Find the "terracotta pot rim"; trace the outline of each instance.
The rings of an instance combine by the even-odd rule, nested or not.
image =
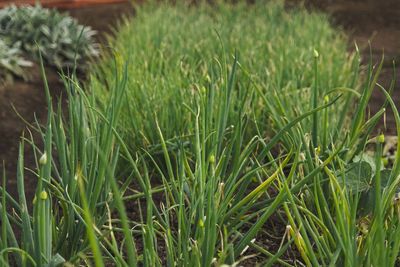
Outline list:
[[[24,0],[22,1],[1,1],[0,4],[0,8],[3,8],[12,4],[17,6],[26,5],[34,5],[38,3],[40,3],[43,7],[50,8],[73,8],[93,5],[106,4],[112,3],[125,2],[129,0],[38,0]]]

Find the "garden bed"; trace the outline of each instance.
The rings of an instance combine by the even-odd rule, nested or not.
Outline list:
[[[37,63],[33,68],[27,69],[31,74],[31,79],[28,83],[17,79],[12,85],[1,85],[0,90],[0,104],[2,108],[0,112],[0,141],[0,159],[6,161],[7,173],[7,189],[16,197],[16,182],[14,178],[16,167],[16,160],[18,156],[18,141],[25,124],[15,113],[10,103],[14,105],[22,117],[29,122],[33,122],[35,113],[39,122],[45,124],[47,116],[46,101],[39,65]],[[381,54],[381,48],[385,46],[385,55],[386,59],[384,64],[383,73],[380,78],[385,88],[389,87],[392,72],[390,58],[398,56],[400,40],[395,40],[393,36],[400,36],[392,33],[397,31],[399,25],[395,18],[386,20],[387,17],[397,10],[394,6],[398,5],[397,1],[393,1],[387,8],[376,9],[376,3],[383,4],[379,1],[369,1],[369,5],[362,8],[355,2],[344,1],[333,3],[324,8],[334,14],[335,21],[349,30],[351,29],[353,38],[357,41],[359,46],[365,46],[366,42],[373,32],[377,30],[376,41],[372,42],[373,61],[377,62]],[[71,15],[77,17],[80,23],[89,25],[100,32],[99,41],[103,40],[102,35],[108,31],[108,27],[114,24],[116,19],[120,18],[121,13],[130,13],[133,9],[126,3],[116,3],[76,9],[62,9],[62,11],[68,10]],[[62,95],[63,86],[56,71],[50,68],[46,68],[47,78],[49,82],[49,86],[55,99]],[[27,197],[32,200],[37,181],[34,177],[28,175],[25,180]],[[372,115],[378,110],[384,99],[380,93],[374,93],[370,105]],[[388,115],[386,129],[380,121],[380,129],[389,134],[395,134],[395,128],[393,116]],[[25,167],[34,168],[34,159],[28,147],[25,156]],[[394,91],[394,101],[399,104],[400,95],[397,84]],[[138,216],[137,209],[127,209],[131,218]],[[276,244],[266,244],[266,248],[274,251],[278,248]],[[372,12],[369,16],[359,15],[360,12]],[[368,57],[368,52],[363,52],[363,61]],[[271,219],[269,227],[274,228],[274,220]],[[268,239],[269,235],[261,236],[261,238]],[[319,1],[313,1],[318,7]],[[376,20],[371,22],[372,15]],[[138,206],[133,201],[131,205]],[[277,243],[281,242],[278,237]],[[29,136],[26,131],[25,136]],[[251,260],[246,263],[251,264]],[[296,257],[300,257],[297,253]]]
[[[400,13],[399,2],[395,0],[391,1],[371,1],[367,4],[363,1],[335,1],[329,4],[324,1],[313,0],[305,2],[310,4],[311,9],[317,7],[328,12],[333,12],[333,21],[340,26],[344,27],[359,47],[365,47],[369,39],[373,36],[372,45],[373,59],[376,64],[385,51],[385,64],[380,80],[385,88],[389,87],[392,77],[392,70],[391,59],[397,57],[400,51],[399,14],[395,15],[395,11]],[[1,120],[0,127],[0,160],[6,162],[10,190],[15,192],[15,179],[10,178],[15,174],[18,145],[21,133],[25,128],[25,124],[12,109],[13,104],[21,116],[29,122],[33,122],[33,116],[35,112],[40,122],[45,122],[46,116],[44,92],[42,79],[39,65],[37,64],[32,68],[27,69],[31,76],[31,81],[16,80],[13,84],[5,85],[0,85],[0,103],[1,109],[0,116]],[[123,14],[133,14],[133,9],[129,3],[115,3],[113,4],[97,5],[71,9],[61,8],[60,11],[67,12],[78,19],[79,23],[91,26],[100,33],[96,37],[99,41],[104,40],[104,36]],[[51,90],[55,93],[53,97],[57,98],[62,90],[62,84],[56,71],[51,68],[46,68]],[[375,113],[385,98],[379,90],[375,90],[370,104],[371,112]],[[380,122],[380,128],[387,134],[395,134],[394,116],[389,112],[386,127]],[[393,96],[395,103],[400,103],[400,91],[396,83]],[[364,64],[368,62],[369,54],[368,49],[364,49],[362,54]],[[32,180],[32,186],[26,186],[33,190],[27,193],[32,196],[36,182],[35,179],[28,179],[27,183]],[[33,158],[29,158],[32,153],[27,153],[26,164],[33,167]],[[354,49],[351,45],[349,49]],[[292,3],[297,1],[288,1]]]

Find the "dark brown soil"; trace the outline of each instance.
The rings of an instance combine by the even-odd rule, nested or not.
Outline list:
[[[394,77],[395,85],[392,96],[398,109],[400,106],[400,94],[397,74],[393,77],[393,61],[398,65],[400,58],[400,1],[395,0],[377,1],[343,1],[335,1],[327,10],[333,13],[336,23],[343,25],[346,30],[351,33],[353,40],[361,47],[367,47],[362,51],[363,61],[365,65],[369,59],[368,39],[371,43],[372,55],[372,62],[377,66],[384,55],[384,62],[382,71],[378,81],[381,85],[388,90],[391,82]],[[378,111],[385,98],[380,89],[376,87],[371,99],[370,103],[371,115]],[[381,121],[380,129],[387,134],[396,135],[396,130],[394,116],[389,107],[386,118],[386,128]]]
[[[388,0],[384,1],[378,0],[309,0],[304,3],[311,9],[321,9],[332,14],[332,22],[343,28],[360,47],[366,47],[367,49],[362,50],[363,62],[367,62],[369,57],[368,40],[371,40],[372,54],[372,59],[375,64],[379,61],[384,51],[385,57],[384,67],[379,82],[388,89],[392,76],[392,59],[400,57],[400,0]],[[27,122],[34,122],[34,115],[41,124],[46,123],[47,110],[44,89],[39,66],[37,65],[28,70],[31,76],[30,82],[26,82],[16,79],[12,85],[0,85],[0,160],[5,162],[7,170],[7,190],[16,197],[16,167],[18,155],[18,146],[22,132],[27,129],[25,124],[14,111],[12,105]],[[122,15],[132,13],[133,9],[129,3],[116,3],[110,4],[60,10],[67,11],[73,16],[82,24],[89,25],[100,32],[98,40],[102,41],[105,33],[109,33],[109,30]],[[47,77],[53,98],[58,98],[62,92],[63,88],[56,70],[50,68],[46,68]],[[36,184],[36,178],[27,171],[25,182],[28,199],[32,199]],[[377,112],[384,98],[379,90],[374,91],[370,105],[371,113]],[[381,121],[379,128],[389,134],[395,134],[395,128],[393,116],[389,111],[387,117],[387,128]],[[34,168],[34,159],[31,149],[27,145],[25,156],[25,167]],[[393,99],[397,105],[400,100],[400,92],[397,84],[394,90]],[[279,236],[276,244],[259,244],[267,249],[279,245]],[[271,240],[270,236],[260,232],[261,237],[256,240]],[[288,4],[297,3],[297,0],[287,0]],[[271,225],[268,227],[277,227],[277,225]],[[133,217],[135,211],[131,211]],[[272,220],[269,224],[275,224]],[[25,136],[29,135],[25,131]]]

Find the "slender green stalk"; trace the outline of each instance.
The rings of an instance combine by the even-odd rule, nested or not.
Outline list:
[[[84,188],[83,176],[82,178],[81,176],[77,178],[78,180],[80,193],[84,212],[84,216],[87,227],[87,234],[92,251],[94,259],[96,266],[100,267],[104,266],[103,260],[98,243],[98,241],[95,235],[95,231],[93,229],[93,224],[88,204],[86,198],[87,197]]]
[[[2,211],[1,217],[2,225],[1,227],[2,231],[2,236],[1,238],[2,244],[1,248],[4,249],[8,247],[7,244],[7,232],[6,223],[5,223],[7,219],[6,216],[7,216],[6,205],[6,180],[5,163],[3,162],[2,182],[2,208],[1,213]],[[8,255],[4,255],[2,259],[5,265],[8,265]]]
[[[314,49],[314,82],[312,98],[313,102],[312,109],[313,109],[317,108],[318,102],[318,75],[318,61],[319,55],[318,51]],[[314,112],[313,116],[312,141],[313,147],[317,147],[318,141],[318,114]]]

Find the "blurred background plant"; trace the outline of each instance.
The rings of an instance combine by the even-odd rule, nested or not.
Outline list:
[[[32,62],[24,58],[21,51],[21,42],[10,43],[5,39],[0,39],[0,77],[3,81],[8,82],[12,81],[13,75],[21,77],[27,79],[28,77],[22,68],[32,66]]]
[[[1,64],[2,68],[12,72],[14,75],[23,76],[23,72],[21,68],[29,65],[28,61],[16,56],[21,56],[38,60],[38,49],[40,48],[43,57],[47,64],[58,68],[73,67],[75,61],[80,64],[75,65],[81,69],[87,66],[85,61],[90,57],[98,56],[98,45],[93,38],[96,32],[89,27],[79,25],[75,19],[54,9],[45,9],[38,4],[35,6],[18,6],[11,5],[0,10],[0,24],[1,52],[2,57]]]

